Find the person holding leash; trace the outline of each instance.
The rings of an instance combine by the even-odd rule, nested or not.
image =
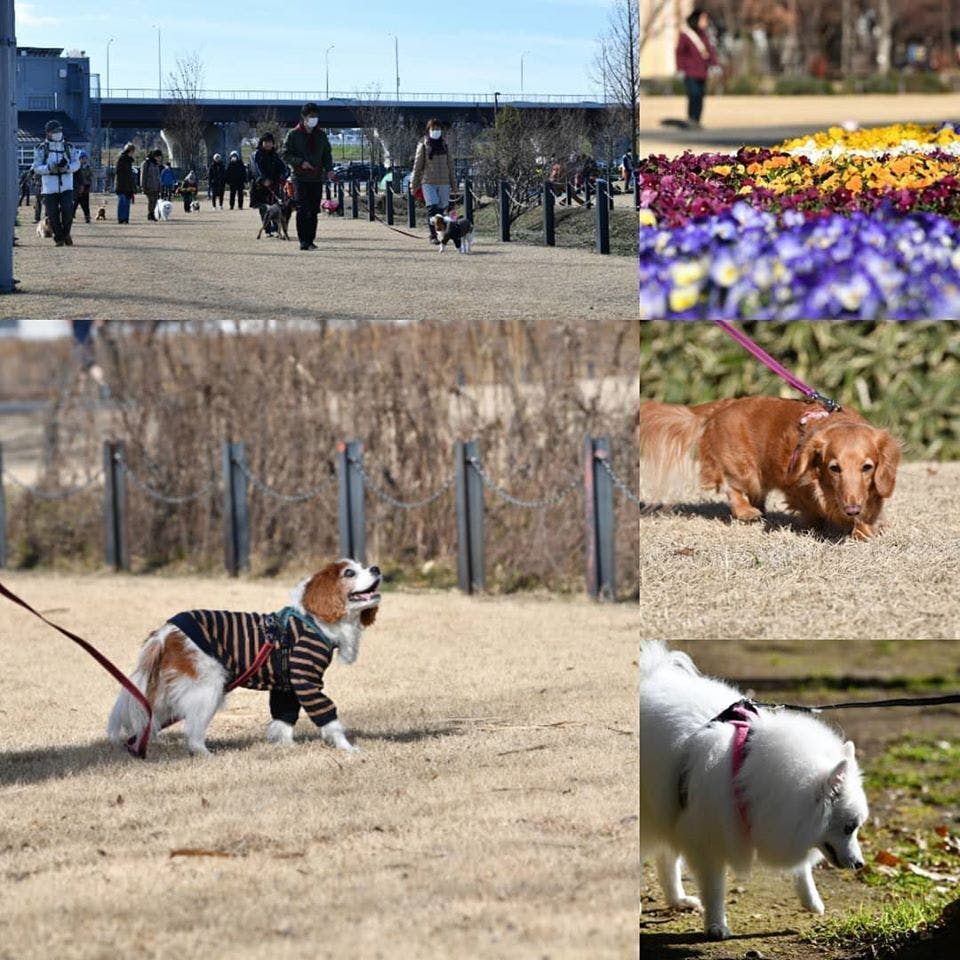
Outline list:
[[[323,196],[323,187],[328,171],[332,169],[332,153],[328,138],[323,130],[319,129],[319,108],[316,103],[307,102],[302,109],[300,122],[285,135],[281,150],[282,160],[291,168],[290,179],[293,185],[296,210],[296,228],[301,250],[316,250],[315,240],[320,206]]]
[[[46,215],[56,246],[73,245],[71,230],[74,209],[73,194],[73,176],[80,166],[79,159],[71,146],[64,141],[61,122],[52,119],[45,125],[45,140],[36,147],[32,171],[41,177],[41,187]]]
[[[252,183],[250,193],[250,206],[259,208],[262,222],[265,222],[266,205],[277,202],[282,194],[282,182],[286,179],[287,171],[286,166],[275,149],[275,140],[272,132],[266,132],[260,140],[251,160]],[[275,230],[274,224],[270,223],[265,226],[266,234],[271,235]]]
[[[439,244],[433,220],[436,215],[445,213],[449,206],[451,193],[457,190],[452,155],[443,136],[443,128],[439,119],[431,119],[427,122],[426,133],[417,146],[410,186],[411,193],[416,194],[421,188],[428,215],[429,239],[432,244]]]

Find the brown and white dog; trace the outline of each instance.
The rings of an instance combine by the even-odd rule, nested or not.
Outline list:
[[[452,241],[459,252],[463,254],[469,254],[472,249],[474,237],[474,230],[472,222],[465,218],[453,218],[440,214],[436,214],[433,219],[432,224],[439,241],[439,249],[442,254],[448,242]]]
[[[271,719],[266,736],[273,743],[293,743],[293,726],[302,707],[319,727],[323,741],[341,750],[355,752],[338,717],[334,703],[323,693],[323,676],[336,651],[340,660],[351,665],[357,658],[362,630],[373,624],[381,600],[379,568],[343,559],[330,563],[300,582],[291,594],[291,605],[271,615],[195,609],[177,614],[147,637],[131,680],[145,695],[153,710],[151,738],[165,726],[183,719],[187,749],[193,754],[208,754],[205,742],[207,727],[223,702],[227,687],[255,663],[258,652],[267,640],[275,645],[270,657],[241,685],[253,689],[270,690]],[[109,719],[107,735],[117,744],[142,735],[147,723],[146,711],[126,690],[120,692]]]

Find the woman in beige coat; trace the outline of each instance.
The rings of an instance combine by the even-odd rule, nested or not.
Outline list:
[[[449,205],[451,192],[456,191],[457,185],[455,178],[452,155],[444,138],[442,124],[438,119],[430,119],[427,124],[426,133],[417,146],[410,189],[414,194],[422,187],[424,200],[427,207],[430,242],[434,244],[440,243],[433,224],[433,217],[446,211]]]

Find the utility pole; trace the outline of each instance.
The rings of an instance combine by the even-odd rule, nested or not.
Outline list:
[[[14,292],[13,261],[14,223],[16,215],[18,168],[16,149],[17,114],[15,88],[15,64],[16,48],[14,0],[0,0],[0,176],[0,293],[10,293]]]
[[[329,102],[329,52],[336,46],[332,44],[325,49],[325,70],[326,78],[325,99]]]

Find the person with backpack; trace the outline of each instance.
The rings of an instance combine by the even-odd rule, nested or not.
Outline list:
[[[41,187],[46,215],[56,246],[73,245],[71,234],[74,207],[73,196],[73,176],[80,166],[79,158],[73,148],[64,140],[62,126],[59,121],[52,119],[45,125],[45,139],[35,150],[32,171],[41,177]]]

